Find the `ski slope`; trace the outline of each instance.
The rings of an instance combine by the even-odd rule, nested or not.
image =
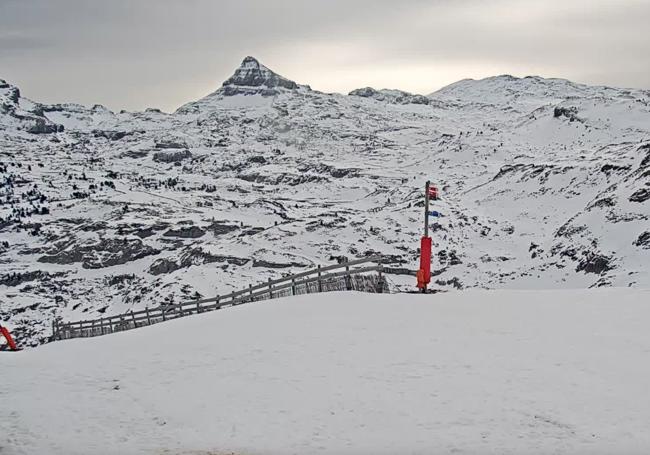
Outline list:
[[[104,337],[54,343],[20,353],[0,355],[0,451],[1,455],[246,454],[488,453],[503,454],[548,453],[650,453],[650,399],[646,391],[650,380],[650,290],[607,288],[590,290],[527,291],[466,291],[433,295],[332,293],[261,302]]]

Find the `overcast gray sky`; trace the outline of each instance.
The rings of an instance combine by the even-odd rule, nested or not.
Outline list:
[[[457,80],[503,74],[561,77],[588,83],[650,89],[650,0],[216,0],[0,0],[0,77],[20,87],[26,97],[43,102],[101,103],[115,110],[157,107],[170,111],[217,89],[247,55],[252,55],[279,74],[322,91],[346,92],[357,87],[396,88],[426,94]]]

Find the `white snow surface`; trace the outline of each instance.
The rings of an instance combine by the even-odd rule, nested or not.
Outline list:
[[[588,86],[560,79],[500,77],[460,81],[426,97],[395,90],[362,89],[354,95],[325,94],[283,78],[249,57],[223,87],[202,99],[186,104],[170,115],[154,110],[114,113],[102,106],[87,107],[71,104],[45,105],[30,101],[13,85],[0,79],[0,320],[11,328],[22,346],[37,345],[50,337],[52,319],[91,319],[202,296],[209,297],[341,259],[383,254],[391,289],[413,290],[423,224],[423,186],[427,178],[440,187],[442,198],[431,206],[445,216],[431,221],[434,256],[432,289],[503,288],[527,289],[650,286],[650,91]]]
[[[258,454],[430,454],[434,453],[499,454],[646,454],[650,452],[650,400],[647,387],[650,382],[650,290],[609,288],[593,290],[526,291],[465,291],[432,295],[336,293],[304,296],[255,303],[103,337],[53,343],[31,350],[0,356],[0,451],[1,455]]]

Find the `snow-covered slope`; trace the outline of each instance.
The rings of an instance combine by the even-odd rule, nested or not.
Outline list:
[[[0,443],[3,455],[220,454],[278,454],[459,453],[538,454],[542,453],[641,454],[650,452],[650,401],[646,390],[650,377],[649,291],[628,289],[548,291],[465,291],[434,295],[331,293],[255,303],[109,336],[52,343],[41,348],[2,356]]]
[[[584,288],[604,285],[650,287],[650,92],[588,86],[557,79],[497,77],[476,81],[461,81],[424,98],[396,90],[360,89],[347,96],[321,93],[286,79],[249,57],[217,91],[170,114],[154,110],[114,113],[101,106],[42,105],[26,100],[11,84],[1,83],[0,145],[0,320],[7,322],[24,342],[45,340],[53,318],[82,319],[203,295],[223,293],[272,277],[346,257],[383,253],[393,273],[388,276],[394,288],[413,289],[422,225],[422,187],[428,178],[442,188],[442,200],[433,207],[444,214],[432,227],[435,248],[433,288]],[[35,120],[20,117],[34,116],[58,132],[38,134],[30,130]]]

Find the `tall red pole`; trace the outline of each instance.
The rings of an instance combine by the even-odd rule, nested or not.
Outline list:
[[[421,252],[420,259],[420,267],[417,274],[417,287],[425,293],[431,277],[430,269],[431,259],[431,251],[432,243],[431,239],[428,235],[429,213],[429,195],[430,181],[427,181],[425,187],[425,206],[424,235],[421,240],[421,244],[420,248]]]

